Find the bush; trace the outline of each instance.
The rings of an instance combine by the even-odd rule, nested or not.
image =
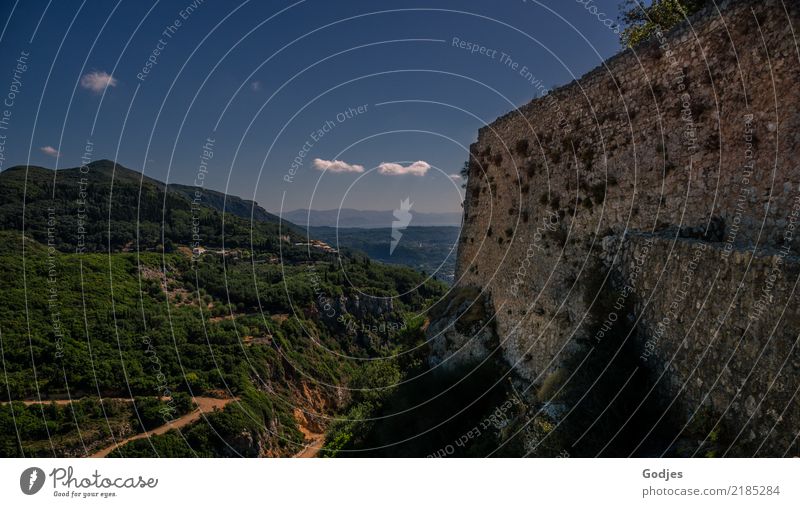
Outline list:
[[[699,11],[709,0],[653,0],[650,6],[644,8],[642,0],[627,0],[621,4],[621,20],[626,27],[620,35],[621,41],[625,46],[632,47],[650,38],[659,31],[666,31],[684,20],[688,16]]]

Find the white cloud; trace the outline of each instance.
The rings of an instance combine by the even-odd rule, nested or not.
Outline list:
[[[103,71],[93,71],[82,76],[80,83],[83,88],[90,90],[96,93],[99,93],[109,87],[114,87],[117,85],[117,81],[114,77]]]
[[[262,87],[262,86],[261,82],[256,80],[257,81],[252,81],[250,84],[250,89],[255,92],[260,91]]]
[[[378,167],[379,174],[390,175],[404,175],[409,174],[417,176],[424,176],[431,167],[426,161],[419,161],[407,166],[403,166],[400,164],[383,162]]]
[[[51,146],[48,145],[40,148],[41,152],[52,157],[57,158],[60,156],[60,152]]]
[[[318,158],[313,161],[314,167],[321,171],[328,171],[334,173],[360,173],[364,172],[364,166],[353,164],[349,164],[343,161],[335,160],[323,160]]]
[[[463,179],[461,175],[456,173],[454,173],[449,175],[450,179],[451,179],[454,181],[459,181]]]

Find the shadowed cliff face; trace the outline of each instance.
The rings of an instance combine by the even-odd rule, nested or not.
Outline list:
[[[748,455],[797,455],[796,429],[800,424],[800,406],[795,395],[800,385],[800,301],[797,296],[800,208],[800,67],[791,29],[800,19],[796,3],[736,1],[699,13],[688,24],[609,60],[583,78],[506,115],[481,130],[471,154],[456,277],[457,286],[483,291],[496,328],[500,354],[514,370],[518,384],[541,409],[532,422],[541,417],[603,442],[627,438],[634,443],[617,448],[617,454]],[[595,425],[600,409],[579,401],[586,392],[612,406]],[[529,447],[543,449],[540,432],[530,431]],[[590,418],[580,425],[573,421],[577,414]],[[583,442],[585,453],[601,451]]]

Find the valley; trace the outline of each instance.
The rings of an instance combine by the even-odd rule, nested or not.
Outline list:
[[[309,236],[318,238],[335,247],[354,249],[365,253],[372,259],[383,263],[407,266],[449,284],[454,283],[456,252],[460,228],[444,226],[428,227],[412,227],[403,230],[402,235],[395,248],[391,248],[393,231],[389,228],[349,228],[315,227],[309,228]]]
[[[425,348],[421,329],[425,307],[446,291],[445,285],[405,267],[381,264],[354,250],[335,254],[296,246],[306,239],[292,228],[270,220],[251,222],[226,212],[223,244],[222,212],[214,208],[217,200],[193,210],[191,201],[181,192],[105,160],[54,173],[42,168],[12,168],[0,174],[2,238],[0,245],[0,275],[6,282],[6,302],[0,310],[6,403],[0,405],[0,426],[4,435],[17,435],[18,439],[3,439],[3,456],[52,456],[108,454],[114,456],[293,456],[308,446],[301,427],[314,427],[316,443],[331,419],[352,404],[350,386],[384,389],[403,376],[402,362]],[[92,392],[114,399],[32,404],[29,400],[90,397]],[[193,212],[198,214],[202,249],[191,249]],[[165,216],[169,225],[162,240],[155,232]],[[165,399],[188,400],[177,413]],[[298,407],[305,414],[302,422],[295,418]],[[115,197],[109,199],[113,176]],[[25,209],[25,236],[21,231]]]

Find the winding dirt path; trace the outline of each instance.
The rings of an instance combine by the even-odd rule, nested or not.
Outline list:
[[[238,398],[231,398],[225,399],[202,397],[195,397],[193,400],[197,407],[192,411],[170,422],[156,428],[148,432],[143,432],[124,439],[113,444],[91,455],[90,457],[97,458],[105,457],[119,447],[132,441],[150,437],[150,436],[163,434],[173,429],[179,429],[199,420],[204,413],[212,412],[217,409],[222,409],[231,402]]]
[[[309,424],[304,413],[297,407],[294,412],[295,419],[298,423],[298,428],[304,436],[304,448],[292,456],[294,458],[313,458],[317,456],[323,447],[325,442],[325,434],[317,432],[321,430],[317,425]],[[308,426],[312,426],[316,429],[312,429]]]
[[[217,409],[221,410],[231,402],[239,398],[224,398],[196,397],[192,399],[197,407],[192,411],[172,421],[147,432],[143,432],[126,438],[104,448],[89,456],[93,458],[102,458],[107,456],[116,449],[132,441],[163,434],[173,429],[180,429],[199,420],[204,413],[212,412]],[[299,427],[304,436],[305,445],[302,450],[296,453],[292,458],[316,458],[323,447],[325,442],[325,434],[312,431],[302,422]],[[79,398],[71,399],[18,400],[29,406],[33,405],[54,403],[58,405],[67,405],[73,402],[80,402]],[[110,398],[103,398],[103,401],[110,401],[133,402],[131,398]],[[8,400],[0,403],[7,404]]]
[[[302,450],[293,456],[295,458],[313,458],[317,457],[323,446],[325,441],[325,434],[307,433],[304,432],[307,438],[311,439]]]

